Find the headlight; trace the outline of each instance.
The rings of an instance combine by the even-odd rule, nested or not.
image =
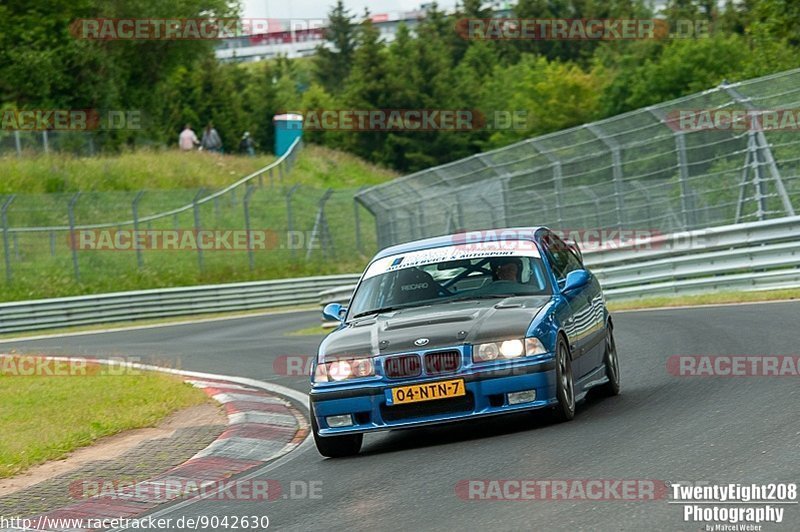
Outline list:
[[[365,358],[360,359],[338,360],[317,365],[315,371],[314,382],[321,382],[342,381],[351,378],[358,378],[371,376],[375,376],[374,366],[371,359]]]
[[[518,358],[522,356],[532,356],[546,353],[544,346],[538,338],[527,338],[523,339],[513,339],[500,342],[496,342],[473,345],[473,362],[478,363],[491,361],[499,359],[511,359]]]

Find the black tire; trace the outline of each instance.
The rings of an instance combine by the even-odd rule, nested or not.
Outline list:
[[[605,352],[604,360],[606,375],[608,382],[598,387],[601,394],[608,396],[615,396],[620,394],[620,376],[619,363],[616,346],[611,325],[609,324],[607,330]]]
[[[313,436],[318,452],[323,456],[330,458],[337,458],[355,455],[359,453],[363,440],[363,434],[332,436],[319,436],[319,430],[313,410],[310,410]]]
[[[571,356],[569,348],[563,337],[559,336],[556,349],[556,380],[557,384],[556,391],[558,402],[553,411],[553,417],[555,421],[562,422],[572,420],[575,415],[575,405],[574,382],[571,364]]]

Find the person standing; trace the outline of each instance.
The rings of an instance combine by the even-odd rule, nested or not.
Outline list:
[[[189,151],[193,149],[196,145],[200,144],[197,137],[195,133],[191,128],[190,124],[186,124],[183,130],[179,136],[179,147],[181,151]]]
[[[221,151],[222,145],[221,139],[217,131],[213,126],[213,122],[209,122],[203,133],[201,141],[201,148],[204,150],[217,152]]]
[[[255,156],[254,143],[249,133],[250,132],[245,131],[239,145],[239,152],[248,154],[251,157]]]

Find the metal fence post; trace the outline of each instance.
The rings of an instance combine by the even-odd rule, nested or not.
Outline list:
[[[584,185],[579,185],[578,188],[582,190],[586,195],[590,197],[595,207],[595,215],[597,230],[602,228],[600,213],[600,199],[588,186]]]
[[[56,254],[56,246],[55,231],[51,231],[49,232],[50,240],[50,253],[53,258]]]
[[[604,144],[608,147],[611,155],[613,183],[614,183],[615,207],[618,229],[622,229],[625,223],[624,210],[624,202],[622,186],[622,166],[620,148],[617,142],[609,138],[594,124],[590,124],[585,127],[591,132]]]
[[[693,229],[696,223],[696,219],[693,204],[690,208],[689,201],[691,194],[689,183],[689,168],[686,147],[685,133],[678,129],[673,129],[673,134],[677,152],[679,178],[680,198],[682,221],[685,228]],[[648,111],[666,127],[670,127],[665,123],[666,115],[662,109],[658,108],[647,108]]]
[[[363,254],[363,246],[361,234],[360,218],[359,207],[359,202],[358,198],[354,195],[353,202],[354,211],[355,233],[355,242],[356,250],[361,254]],[[365,187],[363,185],[359,190],[357,194],[359,194],[363,191]]]
[[[45,129],[42,133],[43,150],[45,154],[49,153],[49,148],[48,135],[46,130]]]
[[[18,157],[22,155],[21,142],[20,134],[19,130],[15,130],[14,133],[15,144],[16,152]]]
[[[193,198],[192,202],[194,219],[195,239],[199,240],[199,233],[201,229],[201,224],[198,201],[205,193],[205,189],[201,188]],[[204,262],[202,246],[200,246],[198,241],[197,249],[198,253],[198,264],[199,270],[202,274],[204,271]]]
[[[542,148],[536,143],[535,139],[530,139],[529,142],[537,152],[544,156],[551,164],[554,185],[556,217],[557,227],[563,230],[563,215],[562,211],[563,189],[562,166],[560,159],[550,151]]]
[[[755,132],[754,142],[755,146],[754,158],[757,165],[761,164],[758,154],[760,151],[775,183],[778,194],[781,199],[786,216],[794,216],[795,212],[776,163],[769,144],[763,131],[759,130]],[[734,88],[736,84],[730,85],[724,81],[719,87],[730,95],[737,103],[741,104],[750,111],[754,111],[760,109],[752,103],[752,99],[743,95]],[[756,166],[757,173],[755,182],[760,201],[765,199],[765,195],[760,172]],[[766,213],[766,208],[759,204],[759,210]]]
[[[137,267],[142,268],[143,266],[143,259],[141,247],[139,246],[137,237],[139,230],[139,224],[138,205],[144,194],[144,191],[139,191],[134,198],[132,202],[132,210],[134,230],[134,235],[133,244],[136,251]]]
[[[9,252],[8,235],[8,230],[7,213],[8,209],[15,198],[15,195],[10,195],[3,203],[0,209],[3,233],[3,244],[4,252],[5,270],[6,282],[10,284],[12,280],[12,272]]]
[[[312,252],[315,239],[319,239],[324,257],[328,257],[329,251],[333,252],[333,244],[330,233],[329,228],[325,214],[325,205],[333,193],[333,188],[328,188],[318,202],[318,208],[313,228],[307,244],[306,260],[310,259]]]
[[[254,254],[251,230],[249,206],[252,194],[255,190],[255,186],[248,185],[244,196],[243,203],[245,227],[247,238],[247,245],[249,268],[252,272],[254,269]]]
[[[295,247],[293,241],[293,218],[292,205],[291,201],[293,195],[298,188],[300,184],[296,184],[286,193],[287,224],[287,242],[290,242],[290,254],[293,258],[295,255]]]
[[[80,283],[80,273],[78,257],[77,253],[78,249],[75,232],[75,219],[74,208],[81,194],[79,191],[70,199],[68,206],[69,229],[70,233],[70,242],[72,250],[72,259],[75,278],[76,282]]]

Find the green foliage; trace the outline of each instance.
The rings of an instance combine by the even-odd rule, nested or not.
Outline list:
[[[0,108],[106,108],[143,110],[145,129],[111,133],[101,142],[105,150],[152,142],[174,146],[184,123],[191,123],[198,133],[207,122],[213,121],[222,138],[225,152],[236,151],[243,132],[249,131],[260,152],[270,152],[274,143],[273,115],[284,112],[393,109],[470,110],[487,117],[486,126],[469,131],[308,131],[306,140],[347,151],[402,172],[411,172],[520,140],[710,88],[725,80],[733,82],[800,66],[800,3],[793,0],[729,0],[723,4],[712,0],[669,0],[660,14],[672,28],[689,19],[709,23],[709,35],[669,35],[647,40],[586,41],[466,39],[457,29],[460,20],[493,16],[484,1],[466,0],[449,13],[432,4],[412,30],[401,25],[392,43],[385,43],[367,15],[360,21],[338,1],[329,10],[325,41],[313,58],[293,60],[285,58],[246,64],[220,63],[214,59],[212,41],[92,41],[76,39],[70,34],[70,22],[85,17],[168,17],[229,16],[237,10],[225,0],[184,0],[165,4],[149,0],[115,3],[93,0],[57,1],[45,6],[17,0],[0,5]],[[644,0],[517,0],[510,16],[544,18],[654,18]],[[505,113],[528,117],[522,127],[498,130],[494,118]],[[57,179],[47,185],[56,191],[60,186]]]

